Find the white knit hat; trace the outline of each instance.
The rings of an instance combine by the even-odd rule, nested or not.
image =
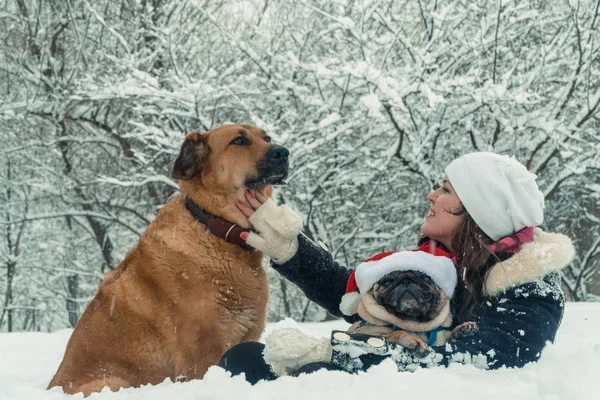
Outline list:
[[[356,290],[363,294],[369,291],[374,284],[387,274],[394,271],[406,271],[410,270],[422,272],[430,277],[444,292],[451,299],[457,282],[457,272],[449,254],[428,242],[415,251],[385,252],[374,256],[359,264],[350,277],[347,284],[346,293],[342,298],[340,309],[346,316],[355,314],[361,295]]]
[[[467,211],[478,226],[486,234],[495,241],[519,231],[526,227],[534,227],[540,225],[543,221],[544,197],[540,191],[536,182],[536,175],[528,171],[525,166],[514,158],[489,152],[477,152],[464,155],[449,164],[445,172],[451,184]]]

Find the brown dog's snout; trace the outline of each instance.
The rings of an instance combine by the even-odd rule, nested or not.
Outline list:
[[[288,149],[279,145],[277,145],[272,147],[268,150],[266,155],[268,160],[275,163],[287,163],[290,154]]]
[[[279,145],[274,145],[265,152],[263,157],[258,164],[256,173],[248,176],[245,183],[248,188],[256,187],[256,186],[268,184],[281,184],[287,178],[289,165],[289,149]]]

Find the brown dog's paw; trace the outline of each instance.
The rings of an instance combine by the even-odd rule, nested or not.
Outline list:
[[[479,328],[477,323],[468,321],[461,324],[456,327],[452,330],[452,338],[459,338],[471,336],[478,332]]]
[[[383,335],[391,342],[397,344],[414,352],[420,355],[426,354],[428,347],[427,343],[421,339],[405,331],[396,331]]]

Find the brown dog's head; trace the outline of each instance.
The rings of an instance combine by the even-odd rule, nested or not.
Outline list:
[[[429,276],[424,273],[419,271],[408,270],[406,271],[394,271],[387,274],[374,284],[372,290],[372,294],[377,304],[383,307],[388,312],[403,320],[409,320],[421,322],[426,322],[435,319],[441,312],[448,299],[444,292]]]
[[[180,180],[181,191],[192,198],[202,207],[225,218],[239,220],[239,213],[235,207],[235,200],[245,201],[244,192],[247,188],[252,189],[257,188],[269,197],[273,191],[271,185],[282,183],[288,174],[288,161],[289,151],[284,147],[271,143],[271,138],[260,128],[249,125],[229,125],[216,128],[206,133],[190,133],[186,137],[173,167],[171,177]]]

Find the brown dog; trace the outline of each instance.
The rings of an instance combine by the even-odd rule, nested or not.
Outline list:
[[[209,366],[217,364],[223,353],[230,347],[241,342],[258,340],[265,325],[268,294],[268,283],[262,267],[262,254],[228,242],[212,233],[204,223],[199,222],[198,214],[216,216],[248,229],[246,218],[235,205],[236,199],[245,202],[244,192],[248,188],[257,188],[269,197],[272,193],[272,184],[280,183],[287,176],[289,152],[284,147],[274,145],[261,129],[246,125],[229,125],[203,133],[187,134],[171,175],[180,181],[181,194],[169,201],[161,210],[120,265],[105,277],[95,297],[82,315],[68,343],[63,361],[48,387],[61,386],[67,394],[83,392],[86,396],[107,386],[112,390],[162,382],[166,377],[172,380],[202,378]]]

